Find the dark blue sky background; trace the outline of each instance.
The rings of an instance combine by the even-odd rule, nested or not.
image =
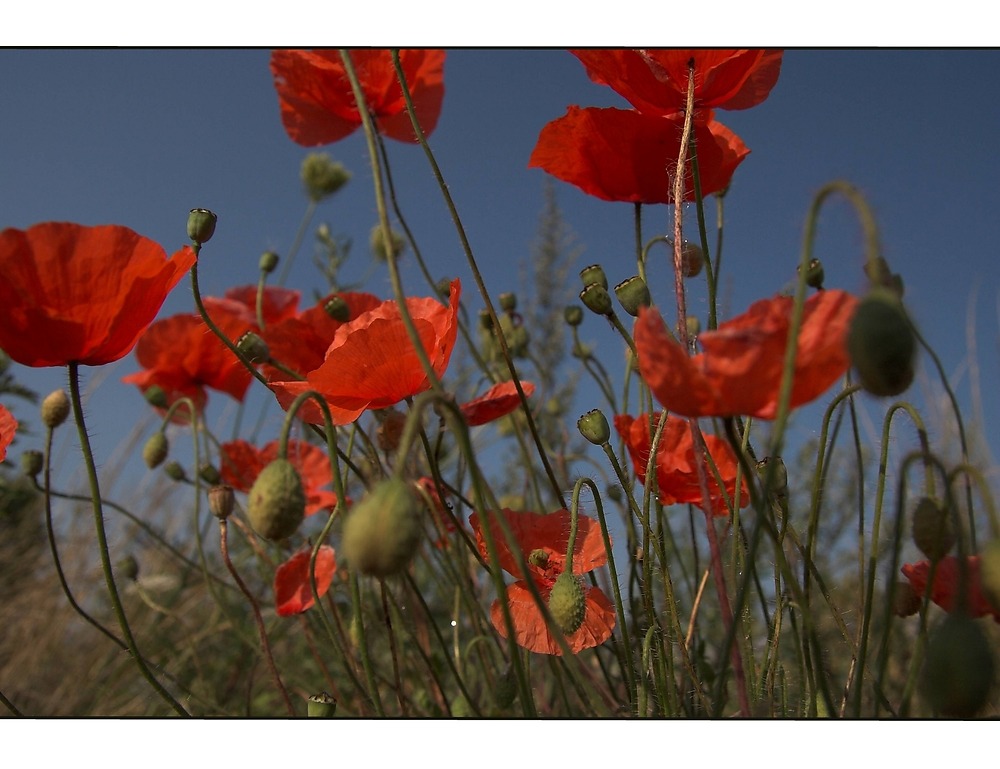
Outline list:
[[[990,437],[998,422],[998,205],[1000,103],[993,92],[1000,61],[998,51],[789,50],[770,98],[752,110],[715,115],[741,136],[753,153],[737,171],[727,201],[722,297],[725,317],[742,312],[753,300],[775,294],[795,275],[807,209],[816,190],[833,179],[847,179],[865,192],[879,220],[885,256],[905,280],[907,307],[952,376],[972,428]],[[205,206],[219,213],[218,233],[204,251],[199,275],[208,295],[255,281],[258,256],[266,249],[287,253],[306,206],[297,175],[306,150],[290,141],[281,124],[266,50],[0,50],[0,170],[0,226],[24,228],[45,220],[124,224],[176,251],[184,242],[187,209]],[[542,125],[563,114],[567,106],[626,106],[620,96],[589,81],[580,62],[563,50],[462,50],[447,54],[443,115],[430,139],[492,293],[518,289],[518,264],[529,259],[543,202],[544,172],[526,166]],[[435,276],[461,276],[466,305],[473,314],[482,306],[445,207],[420,147],[389,142],[390,161],[404,211]],[[578,266],[601,261],[614,284],[634,273],[632,206],[593,199],[571,186],[555,181],[556,199],[584,252]],[[361,132],[325,149],[355,173],[351,184],[320,208],[315,220],[356,241],[344,275],[354,279],[368,273],[367,240],[377,215]],[[118,381],[138,367],[131,355],[118,364],[86,372],[87,384],[105,378],[90,400],[90,423],[98,455],[108,458],[148,408],[135,388]],[[818,255],[824,259],[828,287],[864,290],[861,230],[846,204],[838,201],[825,209],[820,221]],[[622,349],[598,318],[589,316],[581,330],[614,370]],[[306,305],[317,279],[308,239],[287,285],[303,290]],[[65,384],[62,370],[16,368],[20,379],[43,393]],[[941,399],[929,358],[923,355],[912,397]],[[666,262],[651,267],[653,299],[673,314]],[[976,417],[969,371],[968,321],[972,323],[983,413]],[[160,315],[193,310],[187,280],[172,293]],[[668,231],[671,209],[646,210],[646,232]],[[208,419],[231,419],[233,401],[213,391]],[[798,415],[792,428],[800,438],[819,430],[814,410]],[[378,267],[366,289],[389,297],[386,268]],[[877,435],[884,404],[865,399],[869,427]],[[429,295],[409,260],[404,277],[411,294]],[[601,402],[587,387],[580,393],[579,414]],[[704,311],[703,290],[694,288],[691,307]],[[36,447],[38,436],[24,436],[15,449]],[[20,402],[14,411],[38,423]],[[134,459],[126,467],[145,472]]]

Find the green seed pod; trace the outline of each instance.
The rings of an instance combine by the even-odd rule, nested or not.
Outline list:
[[[503,311],[510,313],[515,311],[517,306],[517,298],[515,293],[511,292],[505,292],[500,294],[498,301],[500,306]]]
[[[994,681],[995,665],[990,642],[979,623],[964,614],[955,613],[949,615],[932,633],[928,642],[924,674],[924,690],[935,712],[954,718],[972,718],[986,705]]]
[[[406,568],[418,548],[422,534],[420,515],[423,503],[411,485],[395,475],[378,483],[348,514],[342,533],[342,549],[349,565],[362,573],[381,578],[395,574]]]
[[[350,316],[350,310],[346,301],[339,295],[333,295],[323,305],[325,313],[331,318],[340,322],[346,322]]]
[[[604,414],[598,409],[594,409],[581,416],[578,420],[578,428],[582,435],[590,442],[595,445],[601,446],[607,443],[610,438],[610,426]]]
[[[701,323],[698,317],[689,315],[685,319],[685,323],[687,334],[689,340],[697,337],[701,330]]]
[[[145,463],[149,469],[153,469],[160,465],[167,457],[169,450],[169,445],[168,440],[163,432],[158,431],[150,436],[143,447],[142,454]]]
[[[236,344],[237,348],[243,356],[253,364],[259,364],[269,361],[269,349],[267,343],[256,333],[248,330],[240,336]]]
[[[607,290],[609,284],[605,273],[600,264],[594,264],[583,268],[580,272],[580,277],[585,287],[595,284],[599,285]]]
[[[579,326],[582,322],[583,318],[583,310],[577,305],[569,305],[564,310],[564,318],[567,324],[573,327]]]
[[[227,519],[232,512],[235,502],[234,493],[232,487],[225,485],[216,485],[208,490],[209,509],[212,515],[221,520]]]
[[[493,692],[494,697],[494,701],[498,709],[504,710],[512,705],[518,694],[518,685],[517,678],[511,666],[509,664],[496,681]]]
[[[585,288],[581,291],[579,297],[586,307],[596,314],[608,316],[613,312],[613,307],[610,295],[606,288],[597,283],[593,283]]]
[[[64,390],[60,389],[52,392],[43,400],[41,407],[41,418],[43,423],[50,429],[54,429],[62,424],[66,419],[70,412],[70,402]]]
[[[21,468],[25,475],[32,478],[36,477],[42,470],[44,466],[44,456],[41,451],[33,450],[26,450],[21,457]]]
[[[318,694],[310,696],[307,701],[307,717],[314,718],[332,718],[336,714],[337,702],[330,694],[323,692]]]
[[[402,235],[395,231],[390,229],[389,236],[389,242],[387,246],[380,224],[376,224],[371,231],[370,240],[370,248],[373,255],[378,259],[382,261],[387,261],[390,257],[395,258],[399,258],[405,250],[406,242]]]
[[[570,635],[580,628],[583,623],[586,610],[586,597],[580,581],[571,573],[567,571],[560,574],[552,588],[548,601],[548,608],[557,624],[565,634]]]
[[[813,258],[807,267],[805,281],[807,286],[818,290],[823,288],[823,284],[825,277],[825,272],[821,260]]]
[[[938,500],[926,497],[920,499],[913,513],[912,524],[912,536],[914,542],[923,554],[933,562],[939,560],[951,550],[955,542],[955,533],[951,515],[945,506]]]
[[[266,251],[261,256],[259,262],[259,270],[265,274],[269,274],[273,272],[278,265],[280,258],[278,254],[272,251]]]
[[[681,255],[682,269],[683,275],[687,278],[692,278],[700,274],[704,264],[704,255],[701,247],[694,243],[690,242],[685,242],[682,247]]]
[[[209,241],[214,234],[217,222],[217,215],[208,209],[202,208],[195,208],[190,210],[187,225],[187,233],[189,238],[194,244],[199,246]]]
[[[623,308],[630,315],[637,318],[640,307],[649,307],[651,303],[651,297],[645,281],[639,276],[634,276],[618,284],[614,289],[617,297]]]
[[[288,459],[278,459],[274,460],[261,471],[251,488],[248,496],[247,515],[254,530],[263,537],[270,540],[280,540],[291,536],[298,528],[304,518],[305,502],[305,494],[299,473]]]
[[[166,409],[169,405],[168,399],[165,391],[158,385],[154,384],[145,390],[143,394],[148,403],[156,408]]]
[[[179,482],[186,480],[186,473],[182,465],[175,461],[170,461],[164,468],[166,475],[173,480]]]
[[[888,291],[875,289],[861,301],[851,322],[847,342],[849,355],[862,385],[868,392],[881,397],[898,395],[905,391],[913,381],[915,359],[917,347],[914,333],[901,302]]]
[[[119,561],[116,565],[115,571],[123,577],[131,581],[136,581],[139,573],[139,565],[137,560],[134,555],[128,554]]]
[[[334,194],[349,181],[352,175],[340,162],[332,160],[328,153],[317,152],[308,154],[303,161],[300,171],[301,178],[307,195],[314,202],[318,202]]]

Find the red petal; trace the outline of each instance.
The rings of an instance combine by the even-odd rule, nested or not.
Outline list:
[[[957,600],[960,580],[958,559],[954,556],[946,556],[939,561],[935,573],[930,599],[948,612],[954,610]],[[993,606],[984,593],[982,588],[979,556],[969,556],[967,560],[968,602],[966,608],[972,617],[992,616],[996,622],[1000,623],[1000,607]],[[922,598],[925,593],[930,569],[929,561],[922,561],[914,564],[903,564],[901,571],[910,583],[915,593]]]
[[[274,585],[277,612],[279,616],[289,616],[303,613],[315,604],[310,583],[309,566],[311,555],[311,547],[302,549],[278,567],[275,574]],[[318,551],[315,566],[315,578],[318,597],[322,597],[329,589],[336,569],[335,554],[333,547],[322,545]]]
[[[461,411],[468,425],[473,426],[483,425],[513,412],[522,404],[513,381],[506,381],[494,385],[481,396],[460,406]],[[521,386],[525,397],[530,397],[535,389],[534,384],[528,381],[522,381]]]
[[[13,441],[18,425],[18,423],[9,410],[0,403],[0,462],[6,458],[7,449]]]

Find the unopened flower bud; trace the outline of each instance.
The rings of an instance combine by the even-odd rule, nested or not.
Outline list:
[[[164,471],[168,477],[177,482],[184,481],[186,478],[186,473],[182,465],[176,461],[171,461],[164,466]]]
[[[983,592],[994,607],[1000,607],[1000,539],[995,539],[986,545],[982,550],[980,556],[980,576]]]
[[[65,421],[69,414],[70,410],[70,404],[69,399],[64,390],[60,389],[52,392],[43,400],[41,407],[41,417],[42,421],[49,429],[53,429],[59,426]]]
[[[341,322],[346,322],[350,316],[350,309],[346,301],[339,295],[333,295],[323,303],[323,308],[325,313],[334,320]]]
[[[318,202],[334,194],[350,180],[352,174],[339,162],[334,160],[326,153],[310,153],[303,161],[300,172],[306,193],[312,202]]]
[[[139,573],[139,565],[137,560],[132,554],[128,554],[119,561],[116,565],[116,571],[127,580],[136,581]]]
[[[406,243],[402,235],[395,231],[390,229],[389,234],[389,242],[387,246],[381,225],[376,224],[371,232],[370,239],[370,248],[373,255],[378,259],[386,262],[390,257],[397,258],[402,255],[405,249]]]
[[[787,495],[788,483],[788,478],[787,469],[781,457],[778,456],[766,457],[756,463],[756,470],[759,477],[763,482],[770,471],[772,479],[771,492],[778,496],[782,496]],[[772,464],[773,468],[769,469]]]
[[[583,623],[586,610],[586,596],[579,579],[570,572],[564,571],[557,578],[550,593],[548,601],[548,607],[556,623],[563,632],[568,635],[577,631]]]
[[[213,235],[217,224],[217,215],[208,209],[202,208],[193,208],[189,213],[187,224],[187,233],[189,238],[195,245],[199,246],[209,241]]]
[[[495,684],[493,693],[496,706],[502,711],[512,705],[518,694],[518,684],[516,675],[512,667],[509,664],[497,679]]]
[[[600,264],[594,264],[583,268],[580,272],[580,277],[585,287],[595,284],[602,286],[606,290],[609,284],[605,273]]]
[[[938,500],[927,497],[922,497],[913,512],[912,527],[912,534],[914,542],[923,554],[933,562],[939,560],[951,550],[955,542],[955,533],[951,517],[946,507]]]
[[[979,623],[963,613],[955,612],[949,614],[930,636],[925,657],[924,689],[934,711],[945,716],[957,718],[973,718],[987,703],[994,682],[995,666],[991,644]]]
[[[342,534],[342,548],[350,567],[362,573],[380,578],[388,577],[405,569],[416,552],[420,542],[422,531],[420,516],[422,501],[410,484],[395,475],[377,484],[347,515]]]
[[[681,263],[683,275],[687,278],[692,278],[700,274],[704,264],[704,255],[700,246],[692,242],[685,242],[682,247],[681,254]]]
[[[583,320],[583,310],[577,305],[569,305],[564,310],[564,318],[567,324],[573,327],[579,326]]]
[[[294,534],[304,518],[306,498],[301,479],[297,470],[288,459],[278,458],[269,463],[261,472],[253,484],[248,496],[247,516],[254,530],[263,537],[270,540],[282,540]]]
[[[825,272],[821,260],[814,258],[809,263],[807,267],[805,281],[807,286],[819,290],[823,288],[823,284],[825,277]]]
[[[36,477],[42,470],[44,466],[44,456],[41,451],[33,450],[26,450],[21,456],[21,468],[25,475],[31,478]]]
[[[638,317],[640,307],[650,307],[651,299],[648,288],[644,280],[639,276],[634,276],[618,284],[614,289],[617,297],[623,308],[628,314],[634,317]]]
[[[272,251],[266,251],[261,256],[259,262],[259,270],[265,274],[269,274],[273,272],[278,265],[280,258],[278,254]]]
[[[579,297],[586,307],[596,314],[608,316],[613,312],[613,307],[610,295],[606,288],[597,283],[594,283],[589,285],[581,291]]]
[[[143,460],[149,469],[153,469],[160,465],[167,457],[169,450],[169,445],[167,437],[161,430],[149,436],[143,448],[142,453]]]
[[[517,306],[517,299],[516,294],[510,292],[500,293],[499,300],[499,304],[502,310],[509,313],[514,312]]]
[[[923,598],[915,592],[911,584],[907,581],[901,580],[897,582],[893,595],[893,611],[896,616],[901,617],[907,617],[916,614],[919,610]]]
[[[901,299],[904,293],[903,282],[900,275],[892,273],[887,261],[880,256],[873,261],[866,261],[864,268],[865,273],[868,278],[873,289],[883,289],[895,295],[897,299]]]
[[[331,718],[335,716],[337,706],[337,702],[330,693],[322,692],[311,696],[307,699],[307,717],[314,718]]]
[[[898,395],[905,391],[913,381],[915,359],[917,347],[915,335],[902,304],[898,298],[886,290],[872,290],[859,304],[850,325],[847,341],[849,355],[862,385],[868,392],[881,397]]]
[[[216,485],[208,490],[208,496],[209,508],[212,515],[221,520],[227,519],[232,512],[235,502],[235,496],[232,487],[225,485]]]
[[[624,501],[624,492],[622,488],[619,484],[610,484],[606,489],[606,493],[609,499],[617,503]]]
[[[148,403],[156,408],[166,409],[169,405],[168,399],[165,391],[159,385],[153,384],[145,390],[143,394]]]
[[[398,448],[407,419],[406,415],[394,409],[389,409],[384,412],[381,422],[376,431],[376,439],[379,446],[383,451],[393,451]]]
[[[270,357],[269,349],[267,344],[259,335],[252,331],[246,331],[239,338],[236,344],[237,348],[243,356],[253,364],[260,364],[268,361]]]
[[[610,427],[608,421],[603,413],[598,409],[594,409],[581,416],[578,420],[578,428],[582,435],[592,444],[600,446],[606,444],[610,438]]]
[[[221,475],[219,471],[214,465],[209,462],[204,462],[199,466],[198,474],[202,481],[213,486],[221,483]]]

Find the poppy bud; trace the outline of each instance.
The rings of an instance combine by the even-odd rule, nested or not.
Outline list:
[[[583,268],[580,272],[580,277],[585,287],[596,284],[607,290],[609,284],[605,273],[600,264],[594,264]]]
[[[206,483],[213,486],[221,483],[221,476],[218,469],[208,461],[200,465],[198,473],[200,478]]]
[[[807,267],[805,281],[807,286],[819,290],[823,289],[823,284],[825,277],[825,272],[821,260],[814,258],[809,263]],[[799,270],[802,268],[800,264]]]
[[[768,466],[773,463],[774,465],[771,490],[775,495],[782,496],[787,494],[788,477],[787,473],[787,469],[782,459],[778,456],[766,457],[755,464],[759,478],[763,481],[768,473]]]
[[[619,301],[626,312],[633,317],[638,317],[639,307],[648,307],[651,303],[650,293],[644,280],[639,276],[634,276],[616,285],[614,290]]]
[[[899,617],[907,617],[916,614],[919,610],[922,601],[922,597],[916,593],[911,585],[908,581],[897,581],[893,595],[893,600],[894,604],[893,609],[894,614]]]
[[[887,262],[883,257],[879,256],[872,262],[866,262],[864,266],[865,273],[874,289],[881,288],[893,293],[898,299],[902,298],[904,291],[903,282],[900,275],[892,273]]]
[[[186,480],[186,473],[183,467],[177,461],[171,461],[164,467],[164,471],[168,477],[175,481],[180,482]]]
[[[505,328],[505,336],[507,343],[508,349],[512,357],[517,358],[524,358],[527,354],[530,338],[527,329],[524,325],[514,325],[509,331]]]
[[[160,465],[167,457],[169,449],[168,439],[162,431],[158,431],[150,436],[147,440],[142,451],[142,456],[145,463],[149,469],[153,469]]]
[[[687,278],[692,278],[700,274],[704,264],[704,255],[700,246],[692,242],[685,242],[682,247],[681,256],[682,273]]]
[[[406,415],[394,409],[389,409],[384,412],[381,422],[376,431],[376,439],[379,446],[383,451],[393,451],[398,448],[407,419]]]
[[[263,363],[269,360],[269,349],[266,343],[259,335],[252,331],[246,331],[239,338],[236,344],[237,348],[242,355],[253,364],[258,364]]]
[[[278,265],[280,258],[278,254],[272,251],[266,251],[261,256],[259,262],[259,270],[265,274],[269,274],[273,272]]]
[[[397,232],[390,229],[389,234],[389,242],[387,246],[381,225],[375,225],[371,232],[370,239],[370,248],[373,255],[378,259],[386,262],[390,257],[397,258],[402,255],[405,249],[406,242],[402,236]]]
[[[301,167],[300,174],[307,196],[314,202],[319,202],[335,193],[351,179],[351,173],[339,162],[334,160],[326,153],[310,153],[304,159]]]
[[[49,429],[53,429],[61,425],[69,415],[70,409],[69,399],[64,390],[60,389],[52,392],[43,400],[41,407],[41,417],[42,421]]]
[[[568,635],[573,633],[580,628],[583,623],[586,610],[586,597],[580,581],[571,572],[562,572],[556,580],[549,595],[548,606],[553,618],[562,631]]]
[[[342,533],[342,549],[350,566],[365,574],[382,578],[398,573],[408,565],[419,545],[422,531],[419,515],[423,503],[412,486],[395,475],[378,483],[348,514]]]
[[[564,310],[564,318],[567,324],[573,327],[577,327],[582,323],[583,317],[582,309],[577,305],[569,305]]]
[[[950,551],[955,542],[955,532],[949,512],[941,502],[928,497],[920,499],[913,513],[912,526],[912,536],[914,542],[923,554],[933,562],[939,560]]]
[[[336,714],[337,702],[330,694],[323,692],[318,694],[310,696],[307,701],[307,717],[314,718],[332,718]]]
[[[209,241],[213,235],[216,227],[217,219],[217,215],[208,209],[200,208],[195,208],[190,210],[187,225],[187,233],[189,238],[195,245],[199,246]]]
[[[324,311],[331,319],[341,322],[346,322],[350,316],[350,310],[346,301],[339,295],[335,295],[327,299],[323,306]]]
[[[863,387],[869,392],[877,396],[895,396],[905,391],[913,381],[916,350],[916,341],[914,333],[901,302],[886,290],[874,290],[860,302],[850,325],[847,341],[849,355]]]
[[[295,467],[286,459],[279,458],[274,460],[263,469],[251,487],[248,498],[247,515],[254,530],[263,537],[270,540],[280,540],[291,536],[298,528],[304,518],[305,504],[305,495],[301,479]]]
[[[493,693],[496,706],[501,710],[508,708],[514,701],[518,694],[518,684],[516,676],[511,666],[509,664],[498,678],[495,684]]]
[[[590,442],[595,445],[601,446],[607,443],[610,437],[610,426],[604,414],[598,409],[594,409],[581,416],[578,420],[578,428],[582,435]]]
[[[34,450],[27,450],[21,456],[21,468],[25,475],[32,478],[37,476],[44,466],[44,456],[40,451]]]
[[[981,584],[984,592],[994,607],[1000,608],[1000,538],[987,544],[980,553],[980,574]]]
[[[517,304],[516,294],[510,292],[500,293],[499,300],[499,305],[503,311],[510,313],[515,311]]]
[[[994,681],[995,669],[991,645],[980,624],[963,613],[952,613],[933,631],[928,641],[924,674],[924,690],[935,712],[949,717],[970,718],[976,715],[987,702]]]
[[[617,484],[610,484],[606,490],[607,497],[618,504],[624,500],[624,493],[622,487]]]
[[[116,571],[125,578],[131,581],[136,581],[139,573],[139,566],[137,560],[133,555],[129,554],[122,558],[116,565]]]
[[[209,508],[212,515],[221,520],[227,519],[232,512],[235,502],[235,497],[232,487],[225,485],[216,485],[208,490],[208,496]]]
[[[597,283],[592,283],[582,290],[579,296],[584,305],[593,312],[600,315],[609,316],[613,311],[613,307],[610,295],[606,288]]]
[[[538,548],[533,550],[528,554],[527,559],[528,564],[544,570],[548,566],[549,556],[547,550],[540,548]],[[509,505],[505,505],[505,507],[509,507]]]
[[[166,393],[159,385],[153,384],[145,390],[143,394],[148,403],[156,408],[166,409],[169,405]]]
[[[687,316],[685,319],[685,323],[687,334],[689,340],[697,337],[701,329],[701,324],[699,318],[696,316]]]

